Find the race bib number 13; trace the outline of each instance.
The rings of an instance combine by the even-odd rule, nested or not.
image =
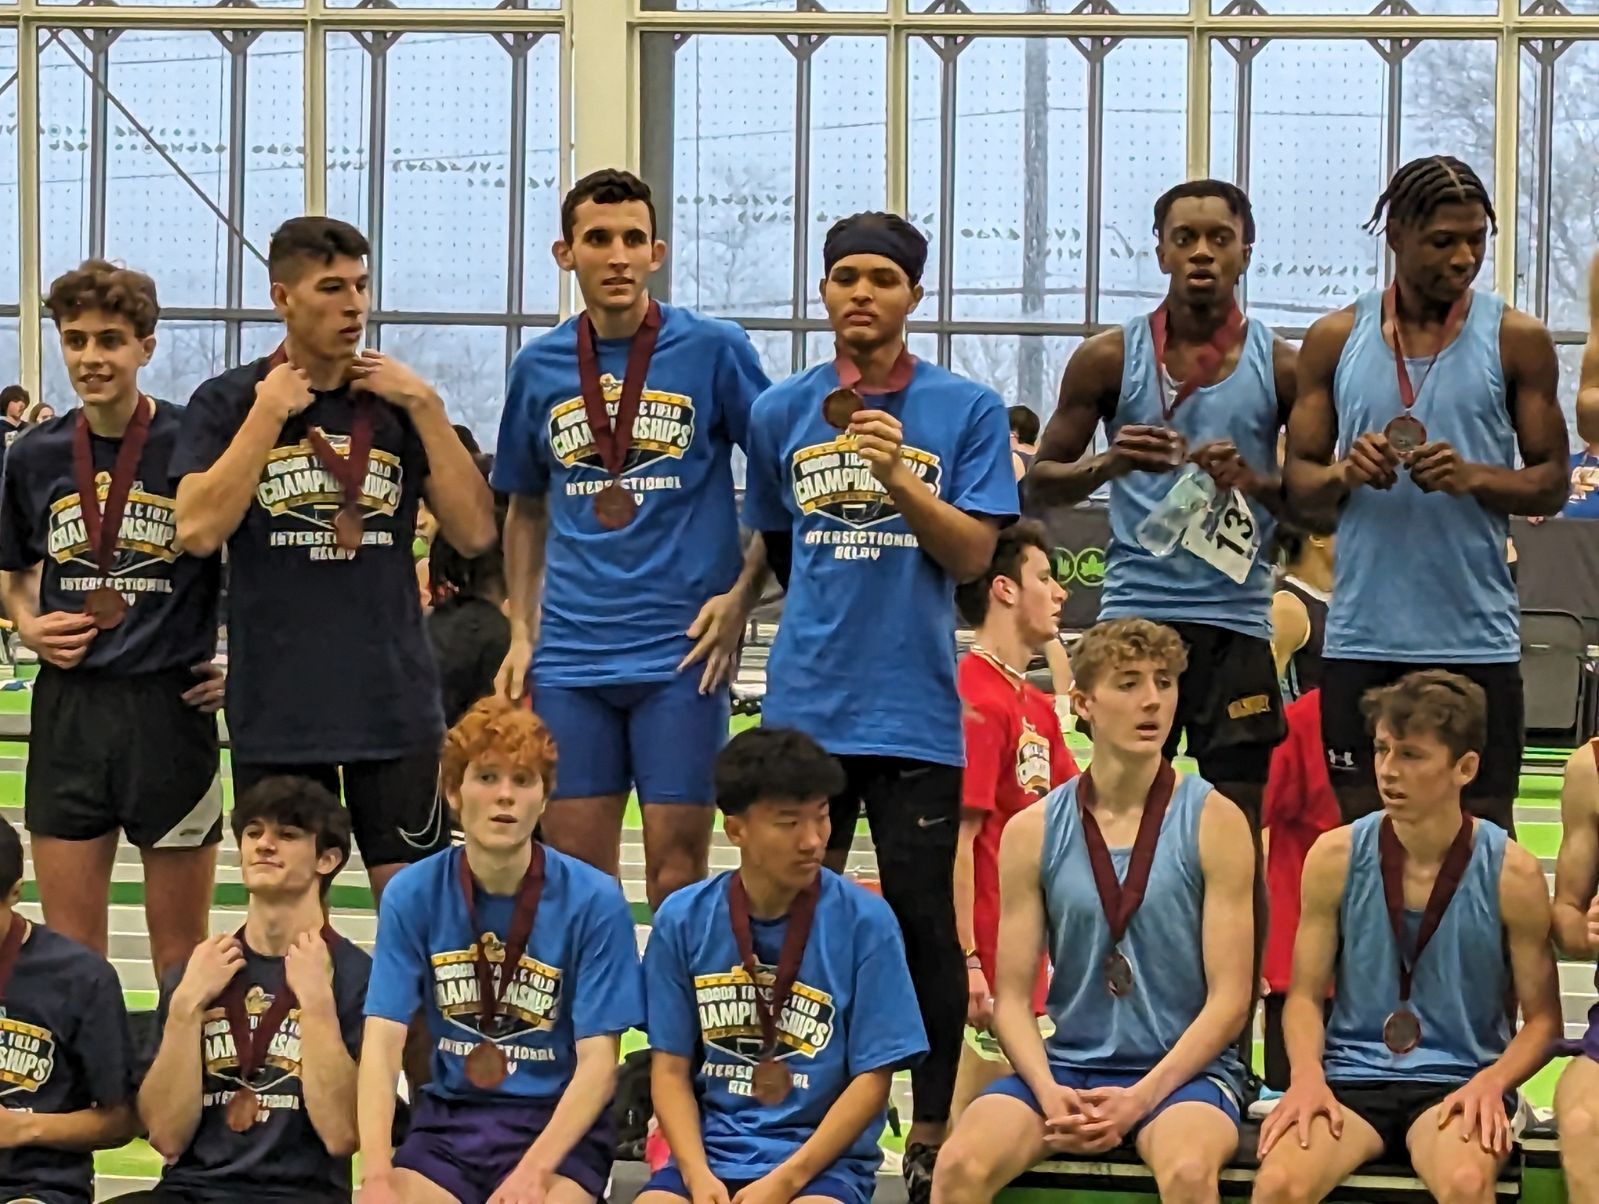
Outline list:
[[[1230,492],[1225,505],[1211,506],[1196,516],[1185,531],[1182,546],[1236,583],[1244,584],[1259,549],[1259,530],[1243,495],[1235,488]]]

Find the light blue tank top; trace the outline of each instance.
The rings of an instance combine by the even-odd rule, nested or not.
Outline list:
[[[1400,1004],[1397,954],[1387,911],[1379,860],[1378,835],[1382,812],[1358,819],[1353,826],[1348,871],[1340,909],[1340,943],[1333,1008],[1327,1025],[1324,1064],[1327,1080],[1408,1080],[1451,1083],[1468,1079],[1501,1056],[1511,1037],[1505,1006],[1510,979],[1500,914],[1499,887],[1507,834],[1492,822],[1476,821],[1471,856],[1458,890],[1414,970],[1410,1007],[1421,1021],[1421,1044],[1407,1055],[1393,1055],[1382,1041],[1383,1022]],[[1422,915],[1420,910],[1406,909],[1407,939],[1412,950]]]
[[[1273,574],[1266,555],[1272,532],[1272,517],[1257,502],[1249,502],[1259,534],[1259,550],[1246,581],[1240,585],[1181,546],[1168,558],[1156,558],[1136,541],[1136,528],[1173,486],[1178,475],[1135,472],[1111,482],[1109,509],[1111,536],[1099,618],[1140,617],[1162,622],[1179,621],[1208,624],[1261,638],[1270,638],[1269,605]],[[1116,413],[1106,430],[1110,439],[1124,425],[1168,426],[1182,434],[1192,447],[1217,439],[1232,439],[1250,466],[1265,472],[1278,464],[1279,413],[1273,365],[1273,334],[1265,324],[1249,320],[1243,349],[1234,371],[1223,381],[1188,396],[1168,423],[1162,409],[1163,390],[1147,314],[1124,326],[1124,373]]]
[[[1204,883],[1198,848],[1199,821],[1212,784],[1197,776],[1180,775],[1162,825],[1143,902],[1134,915],[1119,947],[1132,966],[1135,986],[1127,997],[1115,999],[1107,988],[1102,968],[1112,946],[1083,837],[1077,798],[1079,777],[1047,796],[1040,866],[1053,971],[1045,1009],[1056,1027],[1045,1044],[1052,1066],[1143,1074],[1164,1058],[1197,1016],[1207,997],[1201,935]],[[1243,1070],[1231,1046],[1205,1070],[1240,1097]],[[1110,850],[1119,880],[1126,877],[1131,847]]]
[[[1518,597],[1505,559],[1509,521],[1472,498],[1422,493],[1402,468],[1396,485],[1386,492],[1363,486],[1352,491],[1338,522],[1334,590],[1325,632],[1324,657],[1417,663],[1505,663],[1520,659]],[[1498,340],[1504,301],[1491,293],[1475,292],[1461,334],[1442,351],[1422,387],[1427,358],[1410,359],[1410,373],[1419,388],[1412,414],[1424,424],[1429,441],[1448,441],[1466,461],[1508,468],[1516,464],[1517,443],[1509,412]],[[1402,411],[1392,353],[1381,333],[1381,292],[1370,292],[1356,301],[1354,325],[1335,372],[1334,391],[1340,459],[1361,433],[1380,430]]]

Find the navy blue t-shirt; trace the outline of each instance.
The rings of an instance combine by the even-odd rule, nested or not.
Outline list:
[[[301,1078],[301,1044],[298,1007],[290,1010],[269,1046],[264,1064],[248,1084],[240,1082],[238,1055],[223,1006],[214,1002],[202,1019],[202,1114],[191,1143],[160,1181],[194,1201],[221,1204],[245,1200],[282,1202],[348,1197],[351,1189],[351,1159],[329,1155],[305,1108]],[[349,941],[339,938],[328,945],[333,967],[333,994],[343,1041],[352,1058],[359,1058],[363,1020],[362,1010],[371,968],[371,957]],[[244,945],[245,962],[235,979],[246,984],[245,1005],[253,1030],[285,984],[284,958],[259,955]],[[255,1090],[260,1103],[256,1125],[243,1135],[231,1131],[226,1120],[227,1105],[241,1085]],[[164,1030],[171,996],[182,978],[182,969],[170,972],[162,982],[158,1019]]]
[[[662,304],[662,321],[622,477],[638,504],[636,518],[620,530],[606,531],[593,513],[594,494],[611,480],[592,438],[583,401],[577,363],[576,317],[521,349],[511,369],[492,478],[496,490],[548,499],[549,526],[541,620],[532,676],[538,684],[566,687],[671,680],[693,643],[685,634],[706,600],[733,587],[741,561],[731,464],[732,447],[744,445],[751,404],[769,383],[746,333],[732,323]],[[630,339],[598,340],[601,384],[614,421],[632,343]]]
[[[131,1102],[135,1096],[134,1055],[120,983],[112,966],[88,948],[35,923],[21,950],[0,1010],[0,1107],[40,1114],[58,1115]],[[26,1147],[0,1151],[0,1199],[36,1197],[52,1204],[88,1204],[93,1198],[93,1154]]]
[[[305,412],[286,421],[244,519],[229,540],[228,626],[230,677],[226,714],[236,759],[248,762],[341,762],[391,759],[438,743],[443,730],[437,673],[424,629],[412,551],[417,509],[429,465],[420,438],[406,413],[382,401],[370,401],[374,439],[360,504],[365,524],[364,544],[355,555],[337,548],[331,523],[342,504],[342,490],[305,439],[308,425],[319,426],[338,453],[346,453],[356,402],[348,387],[318,394]],[[188,406],[173,468],[175,477],[208,470],[229,446],[251,409],[256,385],[270,372],[269,359],[260,359],[201,384]]]
[[[190,667],[210,660],[215,650],[221,557],[198,558],[179,551],[173,508],[178,477],[171,467],[182,423],[182,408],[156,400],[156,408],[125,510],[109,575],[102,576],[88,540],[74,472],[73,450],[76,410],[29,429],[7,454],[0,492],[0,570],[25,571],[42,562],[39,612],[82,612],[87,592],[105,585],[116,586],[130,605],[120,625],[97,634],[78,668],[130,675]],[[91,436],[91,447],[101,510],[122,439]]]

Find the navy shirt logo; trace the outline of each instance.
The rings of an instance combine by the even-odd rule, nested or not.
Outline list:
[[[331,521],[344,502],[341,484],[329,473],[307,441],[275,447],[269,454],[257,491],[257,501],[275,520],[269,539],[271,547],[304,547],[310,560],[349,559],[353,554],[337,547]],[[368,467],[358,504],[368,517],[376,515],[393,518],[402,503],[404,472],[398,455],[374,446],[369,453]],[[393,546],[394,536],[390,530],[375,529],[369,521],[362,546]],[[350,436],[330,433],[325,437],[340,455],[348,455]]]
[[[820,514],[858,530],[896,519],[900,514],[880,481],[872,475],[868,463],[857,454],[852,437],[841,435],[827,441],[796,449],[791,460],[791,481],[794,497],[802,515]],[[905,444],[901,456],[914,473],[939,496],[943,466],[938,455]],[[909,546],[917,546],[913,537]]]
[[[132,484],[119,533],[111,576],[116,586],[136,601],[138,593],[172,593],[172,581],[160,567],[173,565],[180,554],[177,542],[173,499],[147,492],[141,480]],[[48,555],[58,564],[80,563],[88,572],[84,577],[61,577],[58,584],[62,590],[87,592],[103,584],[87,534],[81,499],[75,490],[50,504],[46,533]],[[109,489],[110,474],[102,471],[96,477],[97,500],[102,507]],[[143,570],[156,570],[157,576],[143,575]]]
[[[50,1078],[55,1066],[56,1040],[48,1029],[7,1017],[0,1009],[0,1086],[0,1096],[7,1096],[20,1091],[37,1092]]]

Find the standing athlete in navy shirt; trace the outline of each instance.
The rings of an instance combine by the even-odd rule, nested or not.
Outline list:
[[[884,896],[901,922],[931,1053],[913,1073],[914,1117],[904,1168],[913,1204],[926,1204],[934,1153],[946,1130],[966,1011],[963,958],[954,920],[953,874],[960,819],[963,738],[956,684],[954,588],[988,569],[1001,527],[1019,509],[1007,414],[994,391],[908,355],[904,323],[920,300],[927,245],[921,233],[897,215],[872,213],[843,219],[826,236],[821,294],[835,333],[836,358],[775,385],[758,400],[751,422],[745,525],[763,536],[766,554],[789,593],[768,669],[764,722],[803,730],[842,762],[847,782],[834,800],[829,865],[842,869],[864,803],[876,848]]]
[[[879,1144],[893,1072],[926,1054],[896,919],[880,897],[822,867],[830,826],[830,798],[844,786],[843,770],[813,740],[797,731],[763,727],[735,736],[717,761],[716,793],[728,836],[740,851],[740,868],[678,892],[658,913],[645,954],[653,1103],[674,1159],[640,1190],[639,1204],[732,1198],[746,1191],[768,1204],[824,1199],[839,1204],[870,1204],[881,1159]]]
[[[655,211],[649,187],[626,171],[600,171],[580,181],[563,201],[558,265],[577,276],[585,311],[523,348],[512,366],[492,477],[495,488],[512,495],[505,536],[513,641],[498,684],[514,700],[527,688],[561,750],[561,774],[542,821],[545,840],[616,876],[623,809],[633,787],[642,802],[647,894],[652,906],[706,872],[711,825],[712,763],[728,732],[730,678],[740,635],[759,584],[756,563],[742,581],[731,464],[732,448],[745,445],[749,408],[768,382],[746,334],[733,324],[653,301],[646,286],[667,252],[655,235]]]
[[[214,555],[196,556],[179,541],[174,516],[174,455],[182,423],[180,408],[142,394],[137,376],[154,351],[159,306],[154,281],[142,273],[92,259],[53,282],[47,300],[79,409],[41,423],[11,450],[0,489],[0,593],[24,644],[39,654],[26,782],[26,818],[44,914],[53,928],[105,955],[108,942],[106,899],[120,829],[141,854],[152,960],[158,976],[179,965],[206,936],[221,814],[216,713],[222,702],[221,671],[211,664],[216,642],[220,562]]]
[[[419,503],[424,497],[452,546],[472,555],[494,542],[492,499],[480,471],[452,427],[440,396],[401,362],[360,348],[369,306],[366,239],[351,226],[327,218],[303,217],[286,222],[272,237],[267,260],[274,306],[286,323],[286,341],[275,353],[201,384],[188,406],[172,472],[183,477],[177,497],[177,529],[185,548],[209,554],[226,545],[229,553],[228,630],[233,692],[227,707],[235,789],[241,794],[263,777],[290,773],[313,778],[344,797],[375,893],[403,866],[443,846],[449,836],[435,788],[442,725],[437,674],[424,630],[411,549]]]
[[[382,900],[360,1075],[359,1106],[364,1173],[363,1204],[520,1203],[589,1204],[604,1193],[614,1156],[609,1106],[615,1085],[621,1033],[644,1023],[644,1000],[633,923],[618,882],[585,863],[547,848],[533,837],[555,767],[555,748],[540,718],[499,698],[476,703],[446,737],[442,783],[466,842],[404,870]],[[431,1073],[401,1147],[391,1149],[395,1091],[409,1024],[420,1008],[431,1042]]]

